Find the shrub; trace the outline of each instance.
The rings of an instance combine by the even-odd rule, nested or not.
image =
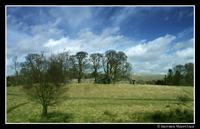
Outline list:
[[[104,110],[104,114],[103,112],[104,115],[115,116],[117,115],[117,111],[116,113],[114,113],[108,110]]]
[[[186,95],[180,95],[179,94],[178,99],[184,104],[188,101],[190,100],[188,96]]]
[[[174,123],[179,122],[177,123],[183,122],[187,123],[189,122],[193,122],[193,111],[187,110],[189,109],[181,110],[179,107],[174,110],[172,110],[168,112],[157,111],[154,113],[150,115],[151,120],[154,122],[161,122]]]

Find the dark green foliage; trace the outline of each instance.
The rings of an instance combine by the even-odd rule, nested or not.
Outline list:
[[[173,73],[172,69],[169,69],[168,72],[167,81],[167,85],[174,85],[173,78]]]
[[[179,108],[177,108],[174,110],[173,110],[166,112],[161,111],[157,111],[154,113],[146,116],[144,117],[149,117],[152,121],[158,123],[156,122],[162,123],[166,123],[164,122],[169,123],[192,123],[194,121],[193,118],[193,112],[189,110],[185,109],[186,110],[182,110],[182,109],[178,107]]]
[[[158,80],[154,83],[157,85],[165,85],[165,81],[163,80]]]
[[[173,78],[174,82],[174,85],[179,86],[180,85],[181,75],[179,71],[176,71],[176,72]]]
[[[194,84],[194,72],[193,72],[194,70],[193,65],[195,64],[191,63],[187,63],[183,66],[184,65],[178,65],[173,68],[173,70],[171,69],[168,70],[168,73],[166,77],[162,80],[158,80],[154,83],[157,85],[168,85],[185,86],[193,86]]]
[[[101,75],[97,78],[96,83],[101,84],[110,84],[111,80],[110,81],[109,77],[106,77],[108,76],[101,74],[103,75]]]

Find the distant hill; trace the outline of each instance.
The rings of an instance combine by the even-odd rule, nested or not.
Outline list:
[[[143,81],[150,81],[155,80],[155,81],[164,79],[165,75],[156,74],[152,74],[138,73],[134,73],[130,74],[131,81],[132,80],[136,80],[136,83],[140,83],[139,84]],[[94,78],[89,78],[85,79],[83,77],[81,82],[84,83],[94,83]],[[124,80],[123,81],[119,81],[115,83],[117,84],[130,84],[130,81]],[[72,82],[73,83],[77,83],[77,79],[72,79],[71,83]]]
[[[137,81],[141,80],[145,81],[160,80],[164,79],[165,75],[156,74],[152,74],[138,73],[132,73],[130,77],[132,80],[136,80]]]

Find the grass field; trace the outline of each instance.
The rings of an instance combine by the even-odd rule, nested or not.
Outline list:
[[[42,106],[33,102],[29,101],[27,96],[22,92],[22,86],[11,87],[7,87],[6,106],[7,111],[6,114],[6,122],[9,123],[74,123],[160,123],[193,123],[194,105],[194,97],[194,88],[187,86],[168,86],[146,85],[117,84],[108,84],[110,85],[102,84],[90,84],[84,83],[82,84],[72,83],[67,85],[71,87],[69,91],[70,99],[56,106],[48,108],[48,118],[41,118]],[[18,94],[21,96],[11,95],[8,94]]]

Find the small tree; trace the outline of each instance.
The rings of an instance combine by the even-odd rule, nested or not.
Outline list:
[[[174,84],[173,79],[173,73],[172,69],[170,69],[168,70],[167,83],[169,85],[173,85]]]
[[[12,60],[13,62],[13,63],[10,67],[14,70],[15,70],[14,78],[13,79],[13,86],[18,85],[19,81],[18,83],[19,79],[19,74],[20,64],[17,60],[17,56],[14,56]]]
[[[187,85],[189,85],[193,86],[194,84],[194,64],[192,63],[186,63],[184,66],[185,69],[184,70],[185,79],[187,83]]]
[[[180,86],[178,85],[180,85],[181,75],[179,71],[177,70],[174,76],[173,75],[174,85]]]
[[[26,57],[26,61],[23,66],[24,66],[24,71],[23,71],[26,75],[26,83],[23,88],[24,92],[29,96],[30,96],[32,100],[37,102],[43,106],[42,115],[44,117],[48,116],[47,115],[48,106],[52,106],[61,102],[66,99],[67,99],[67,93],[68,87],[65,86],[65,80],[62,75],[62,71],[60,67],[61,65],[57,59],[51,56],[48,61],[45,57],[43,52],[41,55],[37,56],[38,57],[37,59],[33,58],[28,58],[31,56],[30,55]],[[37,79],[37,82],[34,80]],[[33,78],[36,77],[38,78]]]

